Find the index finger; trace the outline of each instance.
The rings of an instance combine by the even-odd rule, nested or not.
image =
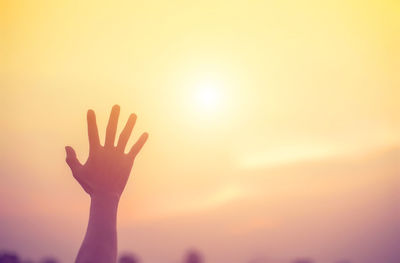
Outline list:
[[[88,110],[87,115],[88,134],[90,151],[96,148],[100,145],[99,137],[95,114],[93,110]]]

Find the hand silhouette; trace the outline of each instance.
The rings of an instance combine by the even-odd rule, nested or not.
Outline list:
[[[88,111],[87,116],[89,143],[89,156],[84,166],[79,162],[72,147],[68,146],[65,148],[67,154],[66,161],[72,171],[74,177],[91,197],[90,213],[88,225],[86,233],[75,262],[78,263],[115,263],[117,259],[117,234],[116,230],[118,203],[127,182],[135,158],[138,153],[146,141],[148,137],[147,133],[142,134],[136,143],[134,144],[129,153],[125,153],[125,148],[134,126],[136,119],[136,115],[131,114],[120,136],[116,147],[114,145],[120,109],[116,104],[112,109],[107,128],[104,147],[100,145],[95,113],[91,110]]]
[[[91,197],[110,198],[119,198],[123,191],[127,182],[135,158],[148,138],[148,134],[144,132],[128,153],[125,153],[125,148],[134,126],[136,119],[136,114],[131,114],[123,130],[120,135],[117,146],[114,146],[120,108],[117,104],[112,109],[106,131],[105,143],[103,147],[100,144],[95,114],[93,110],[88,111],[87,115],[89,146],[89,155],[86,163],[82,165],[78,160],[75,152],[73,148],[69,146],[65,147],[67,155],[66,161],[70,168],[74,177]]]

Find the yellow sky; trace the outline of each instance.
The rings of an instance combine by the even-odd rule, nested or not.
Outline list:
[[[133,221],[147,222],[161,218],[210,210],[232,200],[254,195],[253,172],[273,167],[306,161],[317,161],[329,158],[350,158],[383,149],[399,147],[400,141],[400,4],[396,1],[82,1],[5,1],[0,4],[1,37],[0,46],[1,160],[1,173],[6,183],[0,186],[3,207],[12,218],[26,216],[19,208],[24,207],[32,213],[76,215],[85,223],[86,197],[73,180],[64,162],[64,145],[73,145],[82,161],[87,157],[87,142],[85,113],[90,107],[96,111],[102,136],[112,104],[121,104],[121,121],[125,121],[130,112],[138,113],[137,132],[149,131],[150,138],[134,169],[135,178],[128,184],[122,205],[121,225],[134,226]],[[199,93],[205,85],[216,91],[217,102],[211,109],[199,104]],[[58,202],[64,202],[68,208],[59,209]],[[4,202],[4,198],[14,200],[12,204]]]

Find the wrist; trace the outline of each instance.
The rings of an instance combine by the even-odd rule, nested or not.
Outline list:
[[[111,231],[116,231],[116,225],[119,197],[114,195],[106,195],[100,194],[102,195],[91,195],[90,213],[89,222],[89,226],[93,229],[102,229],[102,233],[97,235],[105,235]]]
[[[107,194],[101,193],[103,194],[94,194],[90,195],[91,199],[91,202],[95,204],[108,205],[118,204],[119,202],[120,196],[115,194]]]

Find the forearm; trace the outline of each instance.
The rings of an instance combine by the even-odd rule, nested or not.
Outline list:
[[[119,199],[116,197],[92,197],[91,201],[89,221],[86,234],[76,260],[77,263],[112,263],[117,261],[117,233],[116,228],[117,212]]]
[[[107,125],[104,146],[100,143],[95,114],[93,110],[89,110],[87,114],[89,145],[89,155],[87,161],[83,164],[79,161],[73,148],[69,146],[64,147],[67,153],[66,162],[70,167],[74,177],[82,187],[91,197],[90,213],[87,231],[77,256],[76,263],[116,263],[117,259],[117,233],[116,229],[117,213],[119,199],[124,189],[132,168],[136,156],[142,148],[148,137],[148,133],[143,133],[128,153],[125,153],[126,145],[129,139],[136,121],[136,114],[131,114],[115,145],[115,140],[120,109],[119,105],[115,105],[112,109],[109,120]]]

